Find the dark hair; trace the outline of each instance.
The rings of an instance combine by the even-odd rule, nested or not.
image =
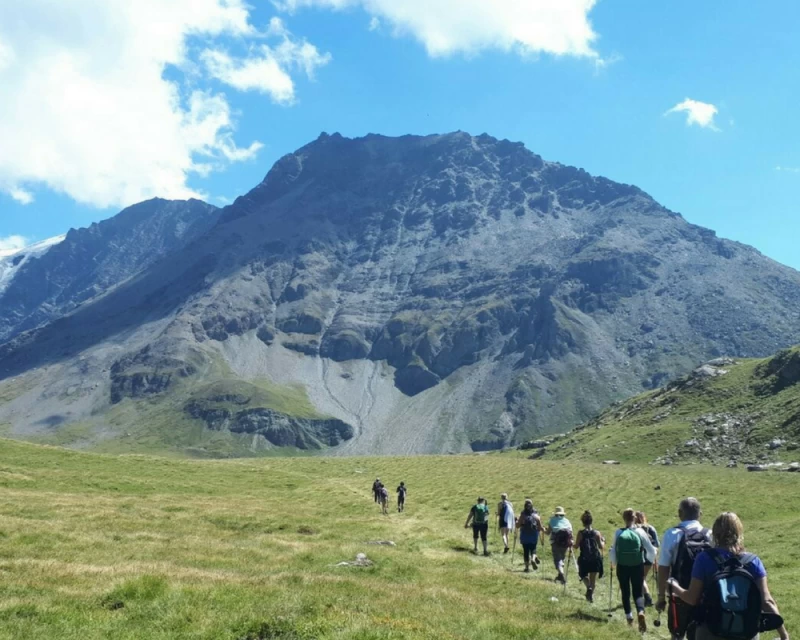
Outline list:
[[[480,503],[485,502],[485,498],[483,497],[478,497],[477,502]]]
[[[687,497],[680,502],[679,509],[680,517],[684,520],[698,520],[702,514],[700,502],[695,497]]]
[[[592,514],[588,509],[581,515],[581,520],[584,526],[589,529],[593,523],[593,518]]]

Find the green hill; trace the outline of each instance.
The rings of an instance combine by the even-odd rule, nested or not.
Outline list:
[[[528,443],[522,447],[536,452],[532,455],[558,459],[607,460],[669,464],[711,463],[716,464],[767,464],[800,461],[800,347],[794,347],[767,359],[737,360],[722,358],[703,365],[690,374],[664,387],[616,404],[594,419],[570,433],[552,440]]]
[[[548,552],[541,572],[522,574],[519,547],[513,564],[494,538],[490,559],[470,555],[471,538],[462,523],[477,494],[489,496],[492,506],[502,490],[519,506],[529,494],[543,511],[562,504],[574,521],[584,508],[592,508],[599,531],[611,536],[622,509],[630,505],[645,509],[659,530],[673,523],[677,501],[688,493],[700,497],[708,516],[734,508],[746,522],[748,546],[764,558],[773,592],[792,629],[800,614],[799,551],[794,541],[800,522],[800,476],[793,474],[748,474],[742,470],[706,467],[656,467],[525,460],[523,456],[482,455],[403,458],[282,458],[212,461],[90,454],[0,439],[0,639],[117,640],[299,640],[414,640],[633,639],[639,635],[625,626],[619,609],[610,621],[606,615],[608,581],[603,583],[595,606],[584,602],[572,569],[566,594],[553,583]],[[410,488],[406,513],[381,516],[370,496],[370,484],[378,475],[393,489],[403,479]],[[374,564],[366,568],[336,566],[365,552]],[[647,633],[649,638],[667,638],[664,627]],[[382,539],[396,542],[396,547],[369,545]]]

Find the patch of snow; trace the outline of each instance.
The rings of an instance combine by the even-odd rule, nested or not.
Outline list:
[[[2,295],[7,288],[22,265],[32,258],[40,257],[44,254],[51,248],[64,240],[65,234],[47,239],[20,249],[16,249],[0,251],[0,295]]]

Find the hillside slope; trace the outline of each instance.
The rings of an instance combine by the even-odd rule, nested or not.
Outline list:
[[[703,463],[724,464],[767,464],[800,461],[800,346],[782,351],[772,358],[747,360],[718,359],[700,367],[691,374],[675,381],[660,389],[640,395],[618,404],[546,447],[539,441],[524,446],[547,458],[569,458],[595,460],[648,461],[666,465]]]
[[[0,421],[14,437],[48,437],[73,446],[152,450],[160,445],[179,452],[205,450],[211,455],[274,453],[289,429],[301,443],[338,441],[334,454],[455,452],[499,448],[578,425],[606,406],[690,370],[696,362],[720,355],[763,356],[800,340],[800,274],[743,245],[721,239],[659,205],[641,190],[542,159],[517,143],[456,133],[438,136],[389,138],[373,135],[353,140],[329,134],[278,161],[261,184],[221,212],[217,224],[112,290],[38,330],[20,335],[0,349],[0,394],[12,400],[0,407]],[[194,410],[198,397],[217,384],[260,384],[310,403],[318,420],[337,420],[347,425],[330,432],[321,424],[299,424],[250,390],[233,403],[214,394],[203,406],[228,412],[210,419]],[[227,443],[209,450],[208,440]]]

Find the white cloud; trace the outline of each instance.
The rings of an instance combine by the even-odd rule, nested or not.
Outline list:
[[[471,54],[490,49],[531,54],[542,53],[597,58],[593,45],[596,38],[588,17],[597,0],[273,0],[273,4],[282,10],[292,12],[304,7],[320,7],[338,10],[360,7],[372,16],[393,25],[396,36],[409,34],[421,41],[431,56],[445,56],[457,53]]]
[[[717,127],[714,120],[719,111],[715,105],[687,98],[667,111],[664,115],[683,112],[687,114],[687,125],[696,125],[718,131]]]
[[[315,46],[305,41],[294,40],[280,19],[272,19],[268,34],[281,37],[283,42],[274,47],[265,44],[257,47],[254,54],[239,60],[232,58],[227,52],[217,49],[208,49],[203,52],[202,59],[210,75],[236,89],[243,91],[255,90],[269,95],[276,102],[282,104],[292,104],[295,100],[295,87],[290,72],[294,70],[301,70],[312,79],[317,68],[330,62],[330,54],[321,54]]]
[[[373,32],[375,31],[379,31],[381,27],[380,19],[376,16],[372,16],[369,25],[369,31]]]
[[[795,173],[800,174],[800,167],[787,167],[779,165],[775,167],[776,171],[780,172]]]
[[[11,186],[4,190],[7,191],[8,195],[17,202],[23,205],[31,204],[34,200],[33,194],[26,190],[15,186]]]
[[[28,245],[28,239],[20,235],[12,235],[5,237],[0,237],[0,257],[11,255]]]
[[[28,199],[35,188],[45,186],[87,204],[98,206],[122,206],[155,196],[182,198],[198,195],[187,185],[193,174],[204,175],[229,163],[254,157],[262,143],[249,141],[243,149],[235,142],[235,118],[225,95],[204,90],[205,79],[196,63],[197,41],[210,50],[221,50],[220,38],[233,37],[239,46],[250,47],[276,35],[271,29],[263,34],[250,24],[246,0],[72,0],[63,3],[50,0],[0,0],[0,162],[0,189],[20,201]],[[275,48],[274,59],[283,72],[314,70],[313,44],[292,41],[287,34],[279,34],[283,39]],[[233,69],[245,64],[226,53]],[[280,58],[280,48],[291,49]],[[291,47],[299,51],[293,59]]]

